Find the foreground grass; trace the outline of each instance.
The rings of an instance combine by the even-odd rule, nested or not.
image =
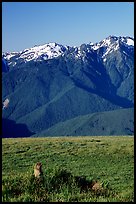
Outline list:
[[[75,137],[41,138],[28,138],[6,139],[2,139],[2,196],[3,202],[6,201],[12,202],[13,201],[29,201],[27,202],[44,201],[50,202],[57,201],[79,201],[85,202],[89,201],[102,202],[129,202],[134,201],[134,138],[125,136],[111,137],[104,137]],[[90,182],[93,180],[97,180],[101,185],[103,190],[95,192],[90,189],[83,189],[74,181],[77,176],[84,179],[85,182]],[[33,166],[38,161],[42,162],[44,175],[44,180],[41,182],[37,181],[33,176]],[[67,178],[65,182],[61,182],[63,179],[63,175]],[[57,186],[53,186],[55,182]]]

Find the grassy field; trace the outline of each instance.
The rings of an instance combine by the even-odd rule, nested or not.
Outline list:
[[[134,137],[123,136],[105,137],[107,136],[95,137],[92,136],[88,137],[70,137],[38,138],[22,138],[10,139],[2,138],[2,201],[14,202],[12,201],[21,202],[33,202],[38,201],[55,202],[70,202],[74,201],[81,202],[116,202],[134,202]],[[33,168],[35,163],[41,161],[44,175],[42,180],[39,181],[33,177]],[[96,181],[100,184],[100,188],[94,191],[89,185],[92,181]],[[82,182],[77,182],[76,178],[80,180]]]

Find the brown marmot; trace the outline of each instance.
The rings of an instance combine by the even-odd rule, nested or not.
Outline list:
[[[40,178],[41,175],[43,175],[42,169],[42,165],[41,162],[37,162],[34,167],[34,176],[38,178]]]

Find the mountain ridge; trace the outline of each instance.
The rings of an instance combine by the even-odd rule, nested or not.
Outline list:
[[[53,43],[47,43],[38,46],[36,45],[31,48],[27,48],[22,51],[18,52],[3,52],[3,57],[8,60],[11,60],[9,59],[16,56],[17,55],[21,55],[18,57],[23,58],[24,56],[24,62],[34,60],[36,60],[42,56],[42,61],[43,59],[45,60],[52,59],[52,58],[60,56],[62,53],[62,56],[65,52],[66,51],[70,49],[74,49],[74,51],[79,52],[77,55],[81,56],[80,55],[80,51],[81,53],[80,49],[83,44],[79,46],[76,46],[62,45],[55,42],[51,42]],[[90,49],[95,50],[97,50],[102,47],[106,47],[110,45],[118,45],[115,47],[115,50],[119,48],[119,43],[123,44],[128,47],[134,46],[134,38],[128,36],[124,37],[118,36],[120,37],[112,36],[112,35],[97,43],[91,43],[85,44],[90,46]],[[36,53],[36,55],[32,58],[31,59],[29,53],[31,54]],[[112,47],[111,46],[110,51],[106,51],[108,52],[103,55],[107,54],[114,48]],[[54,56],[51,52],[52,49],[54,53],[55,51]],[[25,55],[27,55],[29,56],[25,58]],[[88,50],[89,52],[89,49]]]
[[[97,136],[102,135],[100,136],[113,135],[133,135],[134,133],[134,129],[133,122],[134,124],[133,116],[133,112],[134,112],[133,108],[129,109],[122,109],[111,111],[101,112],[80,116],[76,117],[71,119],[72,120],[67,120],[64,122],[60,122],[56,124],[48,129],[41,132],[37,134],[33,135],[33,137],[58,136]],[[127,120],[124,120],[124,116],[125,118],[127,115]],[[113,124],[113,120],[115,121]]]
[[[32,59],[27,61],[26,58],[30,56],[32,49],[25,49],[23,53],[25,58],[20,58],[22,51],[20,54],[16,53],[10,55],[2,54],[9,68],[8,72],[2,72],[2,101],[9,99],[9,103],[7,108],[3,110],[2,115],[3,118],[15,121],[18,124],[25,124],[30,132],[37,133],[50,128],[57,123],[66,121],[76,117],[99,112],[107,111],[111,111],[124,108],[128,109],[134,107],[134,49],[133,38],[129,37],[123,37],[109,36],[109,37],[96,44],[83,44],[78,47],[63,46],[56,43],[47,44],[44,46],[39,47],[35,46],[36,54],[33,51]],[[48,51],[49,58],[46,56]]]

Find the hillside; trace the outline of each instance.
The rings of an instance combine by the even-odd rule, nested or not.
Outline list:
[[[134,108],[134,39],[129,37],[122,37],[110,36],[96,44],[82,44],[81,46],[77,47],[64,46],[56,43],[49,43],[44,45],[26,49],[20,52],[8,53],[3,53],[3,57],[10,69],[6,72],[2,72],[2,101],[9,100],[8,107],[2,109],[2,118],[13,121],[17,124],[23,124],[28,131],[36,134],[50,128],[56,124],[60,124],[65,121],[70,120],[76,117],[99,112],[111,111],[121,109]]]
[[[102,112],[80,116],[77,117],[70,120],[64,121],[66,122],[61,122],[55,125],[50,128],[35,135],[33,135],[38,137],[44,136],[83,136],[81,135],[87,136],[112,135],[133,135],[134,133],[134,110],[135,109],[132,108],[128,109],[122,109],[111,111]]]

